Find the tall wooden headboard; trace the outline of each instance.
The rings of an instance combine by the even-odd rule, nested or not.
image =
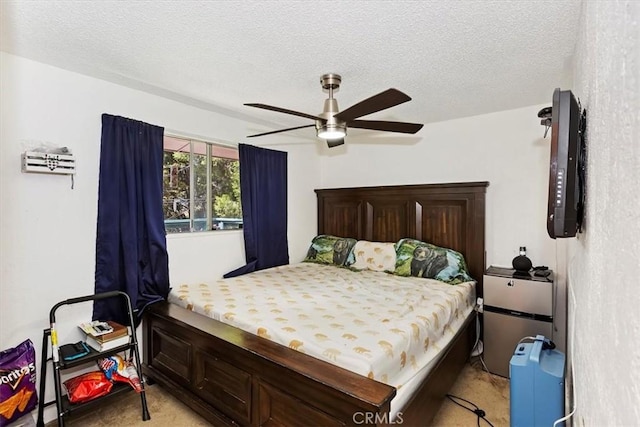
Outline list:
[[[315,190],[318,200],[318,234],[327,234],[364,240],[386,242],[395,242],[404,237],[413,238],[440,246],[453,249],[463,254],[472,277],[478,281],[477,292],[478,296],[482,296],[482,278],[485,268],[485,195],[488,182],[468,182],[463,183],[362,187]]]

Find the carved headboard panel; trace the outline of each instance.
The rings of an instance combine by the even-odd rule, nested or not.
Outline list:
[[[478,281],[477,294],[482,296],[482,278],[485,268],[485,195],[488,182],[470,182],[466,183],[436,184],[322,189],[316,190],[318,201],[318,234],[329,234],[361,240],[395,242],[404,237],[413,238],[458,251],[464,255],[471,275]]]

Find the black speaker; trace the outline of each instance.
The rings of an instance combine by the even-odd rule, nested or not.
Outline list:
[[[526,247],[520,247],[519,255],[512,260],[512,265],[516,272],[529,272],[532,267],[532,263],[530,259],[526,255]]]

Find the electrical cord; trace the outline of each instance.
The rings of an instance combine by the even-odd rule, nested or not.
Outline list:
[[[472,348],[471,357],[477,357],[480,361],[484,369],[489,375],[489,379],[494,387],[499,387],[488,368],[483,358],[483,344],[480,338],[480,334],[481,330],[479,317],[480,316],[476,315],[476,339],[474,344]],[[474,309],[477,313],[482,313],[478,304]],[[477,350],[477,354],[473,354],[476,352]]]
[[[446,394],[446,397],[454,403],[459,406],[477,415],[477,426],[480,427],[480,419],[484,420],[489,426],[494,427],[490,421],[485,418],[486,414],[484,410],[481,409],[476,405],[472,402],[463,398],[450,394]],[[474,407],[472,408],[464,405],[455,400],[457,399],[463,401]]]
[[[480,354],[479,359],[481,363],[484,368],[485,371],[490,375],[492,375],[487,366],[485,362],[484,361],[483,357]]]
[[[479,355],[478,358],[484,370],[488,376],[488,378],[490,382],[496,389],[500,389],[501,387],[496,380],[494,376],[489,370],[482,356],[483,355]]]
[[[476,337],[475,342],[472,348],[471,356],[474,356],[474,352],[478,351],[478,355],[482,355],[483,349],[482,345],[480,341],[480,333],[481,331],[479,316],[480,315],[476,314]],[[479,308],[479,306],[477,306],[473,309],[478,313],[480,313]],[[479,344],[482,347],[478,348]]]
[[[553,427],[557,426],[575,415],[578,406],[577,391],[575,385],[576,381],[575,376],[574,359],[573,359],[575,340],[575,323],[577,306],[573,289],[569,287],[569,283],[571,283],[573,262],[573,259],[571,264],[567,270],[568,274],[567,281],[567,293],[572,299],[574,309],[572,312],[572,320],[570,325],[571,329],[571,338],[567,345],[570,361],[571,379],[571,383],[573,398],[573,408],[571,412],[565,416],[556,420],[553,424]]]

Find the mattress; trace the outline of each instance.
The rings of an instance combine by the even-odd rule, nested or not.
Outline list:
[[[362,375],[401,389],[435,360],[456,333],[472,310],[475,299],[475,282],[452,285],[430,279],[396,276],[391,274],[366,270],[354,271],[329,265],[299,263],[260,271],[239,277],[195,284],[182,284],[172,289],[169,296],[170,302]]]

